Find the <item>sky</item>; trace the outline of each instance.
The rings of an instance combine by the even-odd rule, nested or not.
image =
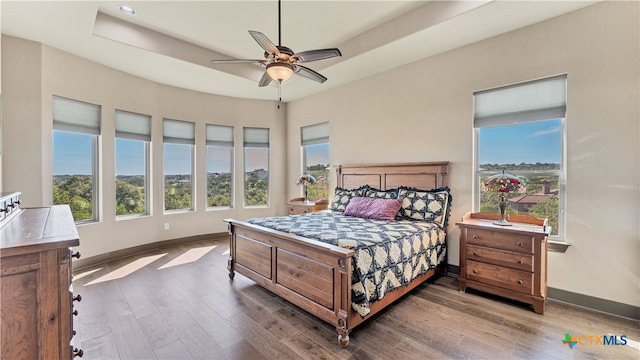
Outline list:
[[[537,162],[544,163],[561,163],[562,132],[560,119],[546,121],[532,122],[516,125],[482,128],[479,133],[479,164],[519,164],[523,162],[533,164]]]

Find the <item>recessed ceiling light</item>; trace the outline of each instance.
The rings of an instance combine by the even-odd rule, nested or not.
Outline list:
[[[128,15],[136,15],[136,10],[128,6],[124,5],[119,5],[118,8],[120,11]]]

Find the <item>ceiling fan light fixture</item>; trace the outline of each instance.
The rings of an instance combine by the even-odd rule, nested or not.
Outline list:
[[[274,80],[282,82],[287,80],[294,74],[294,69],[292,65],[284,63],[274,63],[267,65],[266,70],[267,74]]]

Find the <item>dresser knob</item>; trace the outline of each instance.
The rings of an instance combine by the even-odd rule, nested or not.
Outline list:
[[[473,239],[477,239],[479,237],[477,235],[473,235],[472,237]]]
[[[80,294],[76,295],[76,296],[72,298],[72,301],[76,301],[80,302],[82,300],[82,296]]]
[[[523,261],[522,260],[518,260],[518,264],[523,264]]]
[[[476,270],[472,270],[473,274],[477,274],[479,272]]]
[[[83,351],[82,349],[74,348],[73,351],[73,355],[74,359],[76,357],[83,357]]]
[[[77,333],[75,330],[72,330],[72,336],[75,336]]]
[[[522,280],[518,280],[517,283],[521,285],[522,283],[523,285],[523,281]]]
[[[71,257],[76,257],[74,258],[80,259],[81,255],[82,254],[78,251],[74,253],[72,253]]]
[[[478,253],[479,252],[474,252],[473,255],[475,256],[479,256]]]
[[[517,245],[519,246],[523,246],[523,243],[522,242],[518,242]]]
[[[78,314],[78,310],[75,310],[71,313],[75,316],[79,315]]]

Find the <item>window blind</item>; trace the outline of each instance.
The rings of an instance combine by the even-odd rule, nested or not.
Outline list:
[[[244,147],[258,147],[269,148],[269,129],[263,128],[243,128],[244,140]]]
[[[564,118],[566,114],[566,75],[562,75],[482,91],[474,92],[474,127],[484,127],[508,125],[525,122]]]
[[[163,121],[163,142],[167,143],[186,144],[195,145],[195,123],[191,122],[169,119],[164,118]]]
[[[54,96],[53,99],[53,129],[56,130],[82,133],[96,135],[100,135],[100,120],[101,106],[70,99]]]
[[[120,110],[116,110],[115,115],[115,122],[116,138],[123,138],[132,140],[151,141],[151,117],[147,115],[143,115]]]
[[[233,147],[234,145],[234,130],[233,126],[214,125],[208,124],[206,126],[206,145],[224,146]]]
[[[301,144],[302,146],[322,144],[329,143],[329,122],[323,123],[307,126],[301,128]]]

